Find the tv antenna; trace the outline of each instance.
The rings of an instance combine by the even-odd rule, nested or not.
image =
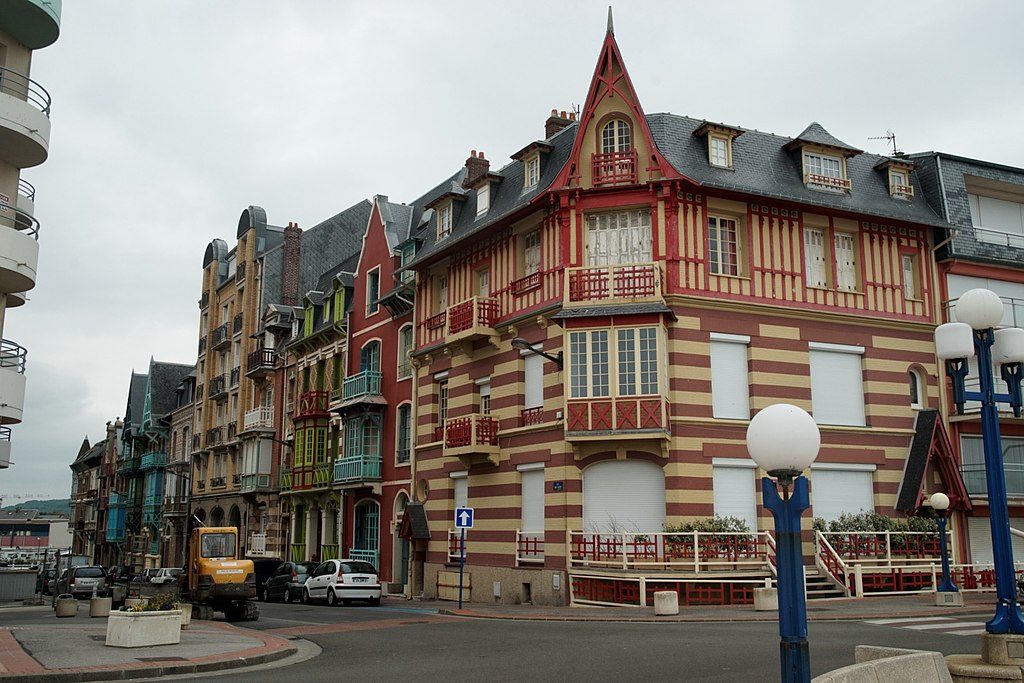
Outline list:
[[[891,130],[887,130],[885,135],[881,136],[868,137],[867,140],[887,140],[892,149],[892,156],[899,156],[901,153],[897,146],[895,133]]]

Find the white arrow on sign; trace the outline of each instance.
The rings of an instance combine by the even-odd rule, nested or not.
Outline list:
[[[471,520],[471,516],[469,512],[463,509],[460,513],[459,518],[460,526],[468,526]]]

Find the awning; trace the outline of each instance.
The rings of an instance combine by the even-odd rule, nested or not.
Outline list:
[[[936,409],[919,410],[915,424],[915,434],[912,439],[905,464],[904,474],[897,497],[896,510],[912,515],[922,506],[925,497],[935,492],[935,484],[925,479],[930,466],[939,473],[942,490],[950,497],[950,510],[971,510],[971,503],[961,473],[956,463],[951,442]]]
[[[399,536],[406,540],[430,540],[430,534],[424,509],[422,503],[416,502],[409,502],[406,506],[404,511],[402,521],[399,530]]]

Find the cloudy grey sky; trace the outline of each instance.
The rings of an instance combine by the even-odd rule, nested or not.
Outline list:
[[[473,3],[156,0],[65,1],[60,41],[35,54],[32,75],[53,95],[51,153],[47,163],[22,175],[37,187],[36,216],[42,222],[39,281],[28,305],[10,311],[3,335],[30,349],[25,421],[14,429],[13,468],[0,473],[0,494],[67,496],[71,462],[84,435],[99,440],[107,420],[123,415],[131,368],[145,369],[151,355],[166,361],[195,361],[201,258],[212,237],[233,238],[239,212],[249,204],[262,205],[273,224],[296,220],[305,228],[376,192],[400,201],[413,199],[462,164],[471,149],[483,149],[498,167],[527,142],[540,137],[550,108],[566,109],[584,99],[604,31],[607,0]],[[1024,166],[1024,139],[1017,134],[1024,108],[1018,29],[1024,22],[1024,2],[855,2],[719,2],[617,2],[615,34],[646,112],[669,111],[792,136],[816,119],[838,138],[869,151],[884,152],[886,143],[867,139],[892,129],[904,151],[938,150]]]

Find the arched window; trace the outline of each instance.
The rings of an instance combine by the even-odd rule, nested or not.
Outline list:
[[[602,153],[622,152],[628,151],[632,149],[632,141],[631,128],[629,122],[623,119],[613,119],[604,125],[601,132],[601,149]]]
[[[371,371],[380,372],[380,341],[374,340],[363,346],[360,352],[360,371]]]
[[[927,385],[921,372],[917,369],[909,369],[908,374],[909,390],[911,407],[916,408],[925,408],[927,401]]]

